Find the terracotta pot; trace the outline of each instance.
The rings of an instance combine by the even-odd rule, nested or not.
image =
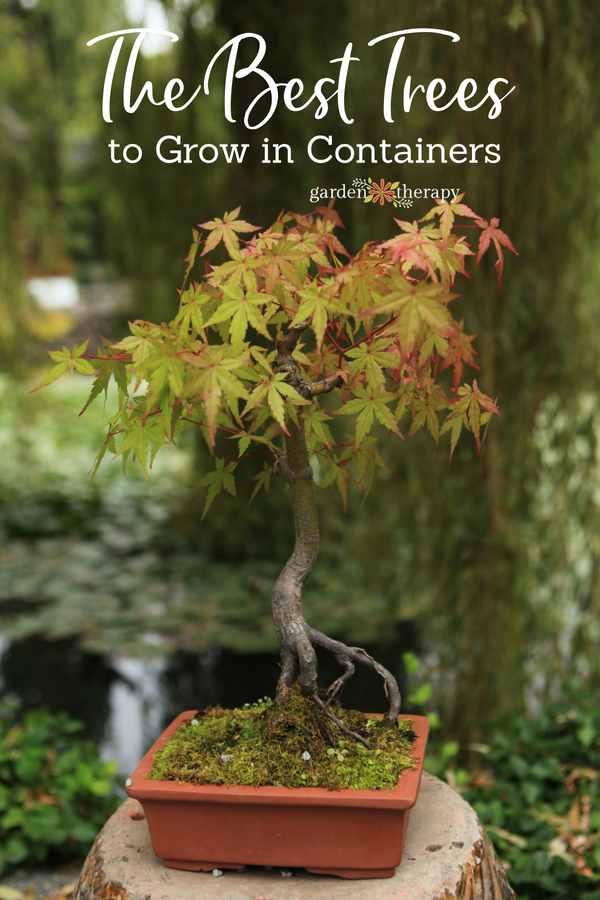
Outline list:
[[[418,768],[403,773],[396,788],[388,790],[352,790],[329,791],[322,788],[300,788],[198,785],[145,779],[152,767],[153,756],[185,721],[195,717],[195,710],[179,715],[147,753],[132,775],[127,794],[141,802],[147,819],[154,851],[167,867],[200,871],[258,865],[305,868],[311,872],[336,875],[347,878],[390,878],[401,861],[410,812],[416,801],[421,779],[429,722],[425,716],[401,716],[412,720],[417,736],[413,749]]]

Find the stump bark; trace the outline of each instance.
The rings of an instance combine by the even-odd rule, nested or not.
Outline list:
[[[167,869],[153,853],[147,826],[139,802],[128,799],[111,818],[97,838],[85,863],[72,900],[199,900],[299,900],[449,900],[517,900],[493,846],[471,807],[446,784],[424,772],[417,804],[412,811],[402,863],[392,878],[350,881],[329,876],[313,875],[296,868],[291,877],[281,875],[284,870],[253,867],[238,871],[229,870],[219,877],[209,874]]]

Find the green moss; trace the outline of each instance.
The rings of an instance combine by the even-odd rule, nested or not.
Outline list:
[[[341,732],[296,689],[284,710],[277,709],[269,698],[233,711],[213,707],[197,714],[197,718],[180,727],[163,749],[156,753],[150,778],[200,784],[302,787],[323,787],[333,791],[344,788],[363,789],[390,789],[395,787],[403,771],[416,767],[410,749],[415,737],[410,720],[401,720],[395,726],[382,719],[372,719],[336,704],[331,709],[349,728],[367,738],[373,749],[369,750]]]

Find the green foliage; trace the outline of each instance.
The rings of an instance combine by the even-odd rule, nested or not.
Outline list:
[[[456,215],[471,217],[482,230],[478,261],[490,242],[490,227],[463,204],[440,201],[423,219],[440,216],[439,227],[399,221],[400,234],[384,243],[365,245],[356,257],[350,257],[333,232],[340,219],[330,208],[321,208],[313,215],[282,214],[274,225],[240,248],[238,234],[259,230],[238,217],[239,209],[199,226],[209,232],[201,256],[223,241],[231,261],[208,268],[204,280],[182,288],[179,313],[170,323],[160,325],[138,320],[130,324],[131,335],[111,346],[106,340],[97,356],[90,356],[98,367],[90,401],[106,390],[112,376],[117,385],[119,411],[109,419],[108,433],[97,455],[94,474],[107,451],[124,461],[135,455],[145,477],[160,447],[179,439],[185,427],[199,425],[210,447],[214,447],[218,430],[238,439],[239,459],[229,462],[217,456],[216,470],[200,481],[208,490],[204,513],[223,488],[235,496],[234,469],[245,456],[268,453],[277,458],[282,451],[278,443],[290,420],[297,422],[300,408],[309,405],[307,442],[324,486],[337,485],[345,505],[349,482],[368,492],[377,466],[385,466],[377,450],[375,423],[403,438],[397,424],[407,413],[413,414],[408,438],[426,426],[437,444],[441,434],[451,430],[451,456],[463,426],[473,433],[479,449],[482,443],[481,429],[497,411],[494,401],[479,390],[476,384],[459,386],[465,363],[474,362],[470,342],[448,309],[457,272],[465,275],[464,258],[472,253],[464,237],[452,232]],[[339,387],[339,401],[332,414],[356,417],[353,434],[334,444],[318,399]],[[313,335],[295,353],[304,373],[301,387],[293,386],[290,368],[280,371],[283,333],[294,335],[294,345],[310,325]],[[62,375],[68,366],[82,372],[87,344],[55,354],[56,365],[38,386],[43,387]],[[448,366],[454,369],[454,391],[449,393],[437,379]],[[513,248],[494,220],[491,239],[501,253],[499,241]],[[186,279],[202,242],[201,232],[195,231]],[[268,467],[256,484],[268,487]],[[450,409],[440,428],[438,411]]]
[[[465,797],[474,807],[497,847],[501,859],[510,865],[509,878],[520,900],[572,900],[597,900],[600,894],[600,707],[598,691],[585,689],[580,682],[572,682],[562,696],[530,717],[514,719],[508,727],[492,730],[485,744],[473,747],[483,760],[483,769],[471,773]]]
[[[462,747],[457,740],[440,740],[436,733],[435,713],[428,712],[433,734],[428,744],[425,765],[425,771],[445,780],[473,806],[495,845],[519,900],[572,900],[597,900],[600,896],[600,707],[598,690],[586,688],[575,678],[556,700],[537,708],[533,715],[516,717],[503,725],[482,724],[482,740]],[[431,684],[423,682],[407,696],[422,715],[431,691]],[[413,653],[407,653],[402,656],[410,678],[418,672],[419,664]]]
[[[119,802],[115,794],[115,763],[101,762],[95,744],[73,737],[82,726],[64,713],[53,714],[42,708],[31,710],[20,716],[17,704],[0,704],[0,873],[7,865],[41,863],[51,858],[62,859],[85,854],[109,815],[115,810]]]
[[[154,757],[151,778],[205,784],[275,785],[289,787],[324,787],[330,790],[345,788],[362,789],[389,789],[395,787],[403,771],[414,768],[415,763],[409,752],[415,737],[410,720],[402,719],[393,725],[383,719],[370,719],[358,712],[344,709],[338,702],[331,709],[349,728],[367,739],[372,746],[371,750],[352,739],[328,739],[328,720],[315,710],[314,703],[296,688],[284,710],[278,709],[269,698],[233,711],[213,707],[197,714],[197,718],[182,726]]]

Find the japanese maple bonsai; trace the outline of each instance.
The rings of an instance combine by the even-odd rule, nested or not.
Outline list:
[[[207,490],[204,515],[222,488],[235,496],[234,470],[247,456],[258,453],[266,457],[254,491],[269,487],[272,474],[288,482],[296,533],[295,549],[275,584],[271,600],[275,629],[281,652],[281,670],[276,695],[277,707],[285,707],[294,683],[342,730],[349,731],[329,707],[360,664],[380,673],[389,699],[388,721],[396,722],[400,708],[400,691],[391,673],[362,649],[348,646],[312,628],[302,616],[302,587],[314,566],[320,541],[314,482],[322,489],[335,484],[345,502],[352,483],[368,494],[377,466],[385,466],[377,448],[381,437],[405,439],[399,427],[408,420],[407,439],[425,426],[436,443],[448,431],[452,454],[463,427],[472,433],[479,449],[496,404],[476,386],[462,383],[465,364],[475,365],[472,339],[449,311],[456,274],[466,275],[464,258],[475,253],[457,229],[456,216],[467,217],[480,232],[477,263],[492,241],[498,252],[498,286],[502,278],[502,245],[514,249],[494,218],[489,225],[462,203],[462,194],[453,202],[441,201],[419,222],[396,221],[400,232],[385,242],[367,244],[352,258],[333,231],[342,224],[335,210],[323,207],[308,215],[283,214],[264,232],[238,218],[239,209],[198,226],[209,234],[195,230],[176,316],[167,325],[135,320],[129,336],[114,345],[104,339],[96,356],[87,353],[88,343],[50,354],[56,364],[39,386],[48,385],[67,370],[96,376],[87,405],[116,382],[119,405],[95,460],[94,475],[106,453],[123,459],[135,458],[146,476],[158,449],[177,440],[188,426],[200,428],[213,449],[218,431],[237,440],[238,459],[215,458],[215,469],[199,481]],[[332,652],[344,670],[322,697],[317,688],[317,646]],[[211,267],[199,281],[187,281],[199,254],[205,256],[223,241],[229,260]],[[339,441],[326,424],[337,416],[354,417],[354,432]],[[241,243],[239,235],[258,231],[259,235]]]

